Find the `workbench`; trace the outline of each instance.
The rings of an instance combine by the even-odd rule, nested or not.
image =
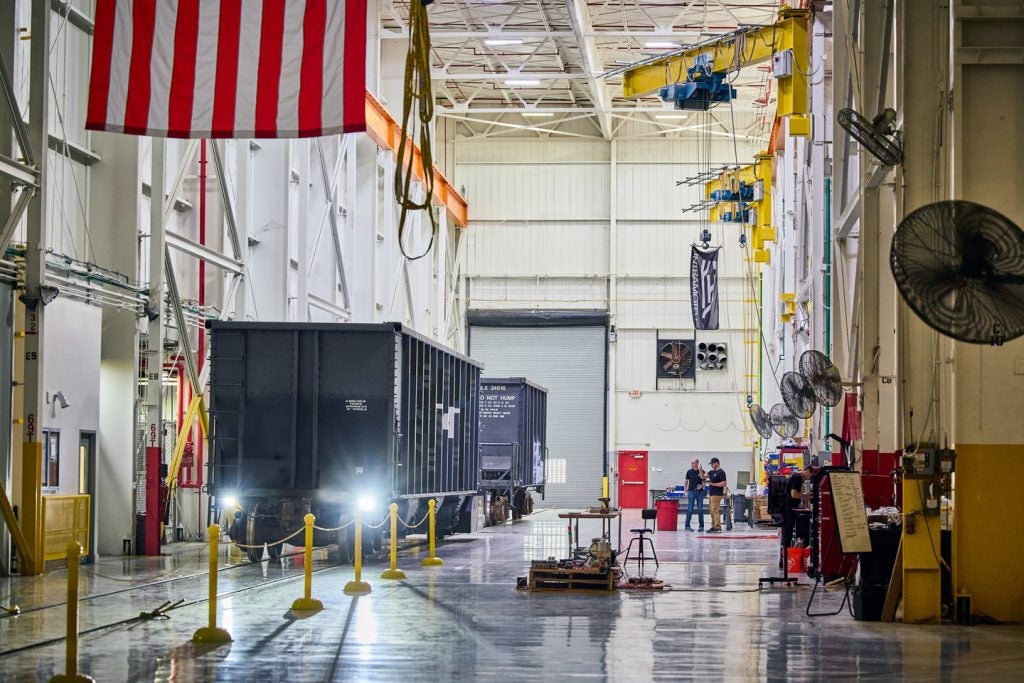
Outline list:
[[[621,510],[612,508],[605,512],[566,512],[557,514],[559,518],[570,520],[570,533],[569,554],[570,558],[584,555],[585,551],[579,544],[579,519],[602,519],[602,536],[610,545],[612,520],[619,518],[617,544],[613,552],[613,557],[617,557],[621,550],[621,533],[622,529]],[[589,553],[589,547],[585,553]]]

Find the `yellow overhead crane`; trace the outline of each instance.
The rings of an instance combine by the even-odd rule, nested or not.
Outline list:
[[[743,224],[750,232],[750,240],[754,263],[770,263],[770,253],[766,244],[776,240],[776,232],[772,222],[772,155],[763,152],[755,156],[755,163],[738,169],[724,169],[718,177],[705,184],[705,200],[713,203],[710,210],[710,220],[714,222],[723,221]],[[750,193],[747,200],[743,198],[746,192]]]
[[[773,25],[741,29],[723,38],[638,64],[623,70],[623,90],[625,98],[635,98],[655,93],[664,87],[686,81],[690,70],[697,64],[706,65],[704,72],[719,75],[739,70],[745,67],[771,61],[778,81],[777,116],[800,117],[796,125],[791,125],[790,132],[806,130],[809,52],[808,47],[808,25],[811,11],[783,6],[780,10],[781,21]]]

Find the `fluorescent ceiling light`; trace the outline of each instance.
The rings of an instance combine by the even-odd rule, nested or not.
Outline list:
[[[512,87],[519,87],[540,86],[540,80],[532,79],[511,79],[505,81],[505,85]]]
[[[660,41],[649,41],[644,44],[645,49],[663,49],[670,50],[679,49],[682,47],[679,43]]]
[[[550,112],[545,112],[530,111],[526,112],[522,112],[522,115],[526,117],[552,117],[554,114]]]
[[[520,45],[524,43],[523,38],[491,38],[484,41],[486,45],[491,46],[516,45]]]
[[[661,120],[675,120],[686,119],[689,114],[681,113],[679,114],[656,114],[654,118]]]

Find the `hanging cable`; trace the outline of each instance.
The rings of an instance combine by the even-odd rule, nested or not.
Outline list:
[[[398,243],[403,257],[411,261],[418,260],[430,253],[438,230],[437,219],[431,205],[434,185],[431,127],[434,110],[431,81],[429,21],[427,7],[433,0],[411,0],[409,7],[409,41],[405,67],[402,126],[394,177],[394,194],[400,209],[398,232]],[[426,210],[431,224],[431,236],[429,244],[423,252],[413,257],[407,253],[404,242],[409,212]],[[416,159],[412,149],[414,145],[413,114],[418,119],[419,139],[422,165],[424,198],[421,202],[414,199],[413,180],[416,168]]]

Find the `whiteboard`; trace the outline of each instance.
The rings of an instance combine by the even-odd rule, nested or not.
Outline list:
[[[861,475],[857,472],[829,472],[830,486],[842,551],[843,554],[868,553],[872,551],[861,481]]]

